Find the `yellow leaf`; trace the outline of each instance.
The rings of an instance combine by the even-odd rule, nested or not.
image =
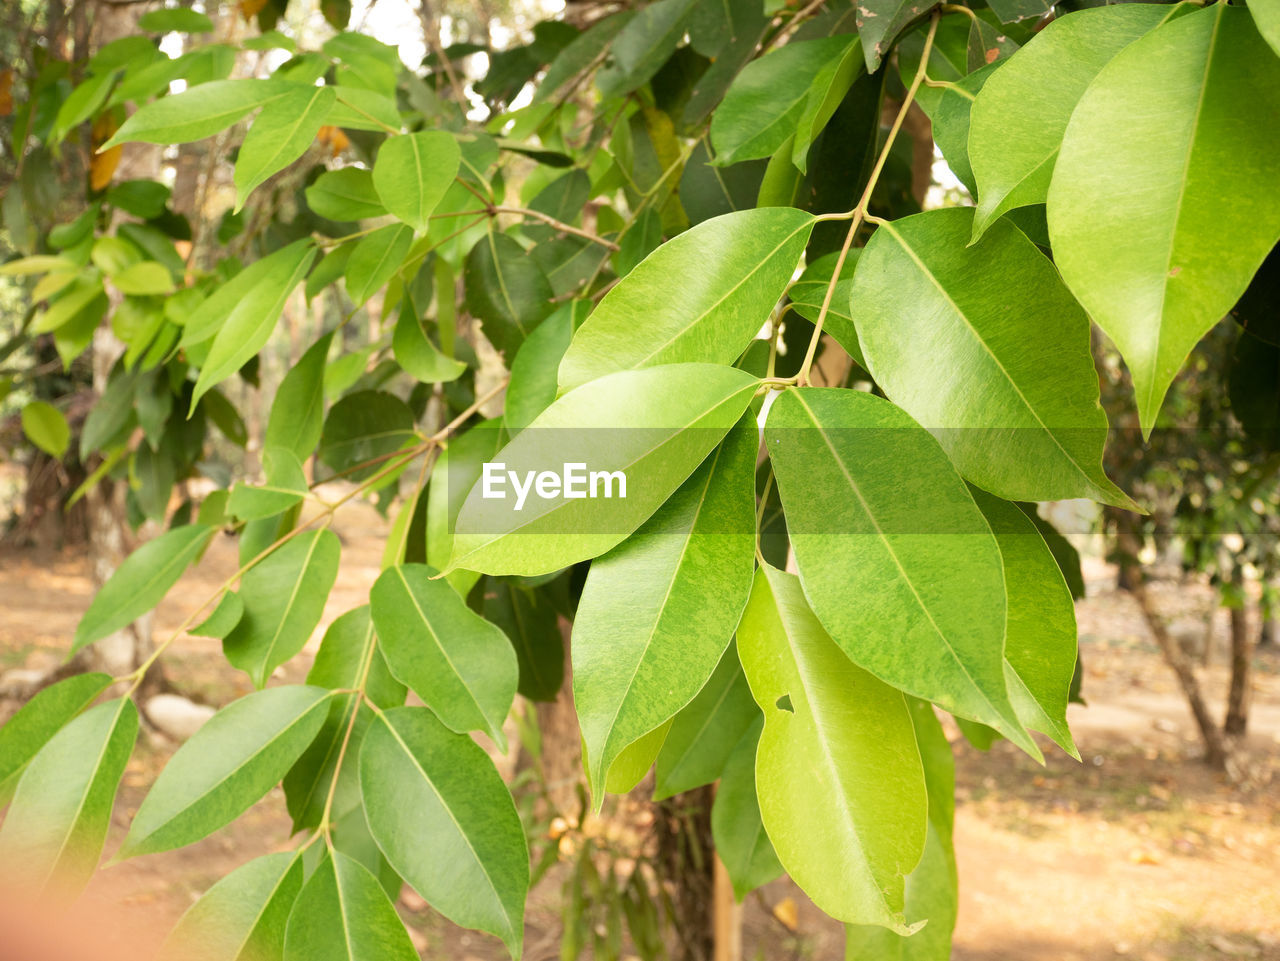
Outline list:
[[[253,19],[266,5],[267,0],[240,0],[238,7],[243,19],[247,22]]]
[[[13,72],[12,69],[4,69],[0,71],[0,116],[7,116],[11,115],[13,110],[12,87]]]
[[[789,930],[795,932],[798,926],[798,908],[794,899],[788,896],[779,901],[772,909],[775,918]]]

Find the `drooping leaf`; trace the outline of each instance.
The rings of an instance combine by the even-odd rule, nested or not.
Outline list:
[[[213,81],[195,86],[179,94],[164,97],[142,107],[126,120],[117,132],[99,150],[106,150],[123,143],[143,142],[167,145],[195,141],[214,135],[259,108],[290,92],[294,85],[275,80],[245,78]]]
[[[461,155],[456,138],[445,130],[430,130],[388,138],[380,148],[372,171],[372,182],[385,209],[417,232],[425,231],[432,214],[457,174]]]
[[[347,292],[357,306],[362,305],[388,282],[400,267],[408,254],[413,241],[413,229],[405,224],[389,224],[360,239],[346,264],[345,283]]]
[[[426,709],[410,707],[392,709],[374,719],[360,752],[361,787],[370,828],[389,863],[437,910],[456,923],[498,935],[515,959],[521,955],[524,903],[529,884],[528,852],[523,829],[510,793],[486,753],[466,735],[452,732]]]
[[[1002,64],[997,62],[983,66],[959,79],[951,86],[943,90],[930,114],[935,143],[953,173],[971,193],[977,192],[969,154],[969,141],[972,108],[976,97],[984,87],[987,80],[997,73]]]
[[[338,537],[328,528],[301,533],[275,550],[242,577],[239,592],[244,605],[244,614],[235,628],[223,641],[224,654],[232,665],[248,673],[255,686],[262,688],[274,670],[297,654],[307,642],[319,621],[337,573],[340,550]]]
[[[336,99],[333,87],[295,86],[266,104],[246,136],[237,156],[234,172],[236,192],[235,211],[239,210],[253,189],[300,157],[314,141]]]
[[[924,776],[904,695],[853,664],[827,634],[807,603],[798,578],[766,565],[759,570],[738,634],[739,654],[754,697],[764,713],[764,726],[756,756],[755,781],[763,823],[783,867],[818,906],[835,918],[852,923],[882,925],[905,935],[916,929],[904,919],[904,878],[919,862],[925,843],[928,804]]]
[[[177,527],[141,546],[126,559],[98,592],[78,625],[72,648],[72,653],[127,626],[157,605],[193,560],[199,556],[213,535],[215,529],[199,524]]]
[[[712,831],[717,853],[728,871],[737,898],[740,902],[752,891],[781,875],[783,870],[762,823],[755,781],[756,754],[764,718],[758,715],[734,748],[727,761],[717,789],[711,816]]]
[[[572,641],[574,701],[584,740],[587,773],[598,807],[610,767],[623,749],[669,720],[698,694],[712,674],[729,643],[749,593],[754,560],[754,468],[759,432],[751,421],[740,424],[644,526],[613,551],[593,561],[575,616]]]
[[[1280,175],[1274,118],[1280,114],[1280,61],[1259,36],[1246,9],[1216,5],[1175,19],[1127,46],[1102,69],[1082,97],[1068,124],[1048,195],[1049,233],[1061,275],[1093,319],[1118,347],[1131,371],[1143,433],[1149,433],[1168,387],[1193,345],[1231,308],[1280,236],[1280,195],[1270,189]],[[1143,110],[1134,112],[1135,95],[1142,98]]]
[[[975,239],[1009,209],[1045,202],[1056,160],[1071,113],[1096,75],[1119,51],[1169,18],[1174,8],[1152,4],[1123,4],[1082,9],[1055,20],[1036,36],[983,87],[971,109],[969,158],[978,187],[978,203],[973,225]]]
[[[36,891],[51,889],[75,895],[87,883],[97,866],[110,823],[116,791],[135,742],[138,726],[137,709],[129,698],[120,698],[94,707],[55,734],[31,760],[22,775],[0,832],[0,876]]]
[[[482,729],[503,747],[506,743],[502,728],[517,689],[518,667],[514,650],[500,629],[473,612],[446,580],[432,579],[433,569],[421,564],[405,564],[384,571],[370,592],[372,616],[391,673],[415,692],[451,730],[461,733]]]
[[[958,714],[991,724],[1034,756],[1040,757],[1034,742],[1023,729],[1008,698],[1004,673],[1005,588],[999,549],[990,528],[938,442],[895,405],[870,394],[851,390],[805,388],[785,391],[770,409],[765,435],[805,593],[824,628],[856,664],[902,690],[933,701]]]
[[[857,30],[861,40],[867,71],[873,74],[878,68],[883,58],[904,28],[914,20],[927,14],[931,5],[912,0],[865,0],[855,5]]]
[[[655,799],[660,800],[711,783],[721,776],[731,754],[743,735],[760,713],[752,697],[740,664],[736,644],[730,643],[713,674],[695,698],[674,717],[656,761]]]
[[[440,383],[456,380],[467,368],[465,363],[446,356],[431,340],[424,328],[422,320],[410,301],[406,300],[401,309],[393,335],[393,350],[396,360],[406,372],[423,383]]]
[[[218,334],[241,304],[250,298],[259,299],[263,308],[272,300],[267,291],[278,291],[281,285],[296,273],[303,260],[315,254],[310,241],[303,240],[292,243],[249,265],[215,290],[184,320],[181,346],[188,347],[204,343]]]
[[[301,463],[293,452],[287,448],[268,448],[263,451],[265,482],[261,485],[248,485],[239,481],[232,490],[227,506],[228,512],[241,519],[249,520],[273,516],[282,512],[301,502],[308,492],[308,484]]]
[[[385,215],[387,211],[375,188],[371,171],[354,166],[322,173],[305,192],[307,203],[311,210],[320,216],[335,221],[356,221]]]
[[[333,851],[310,877],[299,894],[289,917],[283,955],[284,961],[417,961],[418,955],[392,903],[374,875],[359,862],[340,851]]]
[[[98,697],[112,682],[107,674],[92,672],[72,676],[47,687],[37,693],[0,727],[0,809],[8,803],[27,764],[60,730]]]
[[[414,436],[414,420],[412,411],[399,397],[383,391],[364,390],[349,394],[333,405],[325,419],[318,456],[320,461],[337,473],[354,481],[365,481],[386,466],[385,458],[406,445]]]
[[[564,647],[557,612],[546,596],[539,592],[522,586],[511,578],[489,578],[484,588],[483,612],[485,619],[500,627],[507,636],[515,650],[518,664],[518,693],[530,700],[548,702],[555,700],[562,685],[564,672]]]
[[[117,859],[173,849],[198,841],[236,819],[281,780],[320,729],[328,709],[329,691],[316,687],[292,685],[251,693],[220,710],[180,747],[162,771],[138,810]]]
[[[323,425],[324,391],[323,378],[326,360],[332,339],[332,333],[327,333],[311,346],[285,375],[275,393],[263,441],[264,447],[284,447],[291,450],[300,461],[308,458],[320,440]]]
[[[221,640],[231,632],[243,616],[244,606],[240,597],[235,591],[227,591],[223,595],[213,612],[200,623],[189,629],[189,633],[198,636],[215,638]]]
[[[1021,232],[1006,222],[992,227],[978,244],[967,246],[972,217],[969,207],[926,212],[885,224],[874,234],[861,255],[850,294],[850,304],[867,367],[887,396],[935,435],[962,474],[977,485],[1007,499],[1046,500],[1086,496],[1115,506],[1132,507],[1132,503],[1103,473],[1101,461],[1108,430],[1091,353],[1089,323],[1047,259]]]
[[[563,395],[493,458],[489,483],[483,477],[467,497],[458,516],[449,567],[499,574],[546,574],[608,551],[634,532],[695,469],[743,413],[757,385],[756,379],[737,369],[706,364],[675,364],[607,375]],[[568,464],[584,466],[565,483],[575,494],[525,497],[517,511],[512,472],[521,484],[545,470],[564,475]]]
[[[510,359],[538,324],[554,310],[553,293],[545,273],[513,237],[490,230],[475,245],[466,258],[464,281],[467,310],[480,320],[484,335]]]
[[[282,956],[287,920],[303,883],[303,861],[295,852],[281,852],[255,858],[219,880],[185,913],[167,939],[160,953],[161,961],[258,961]]]
[[[66,452],[70,439],[70,429],[66,419],[62,412],[47,402],[37,400],[29,402],[22,408],[21,419],[23,431],[30,442],[53,458],[60,459]]]
[[[660,247],[614,287],[576,333],[558,371],[561,392],[613,372],[666,364],[695,363],[732,363],[759,332],[792,276],[813,224],[812,214],[789,208],[742,210],[703,222]],[[637,316],[645,318],[643,326],[636,324]]]
[[[976,490],[975,499],[995,534],[1002,556],[1008,600],[1007,624],[1005,642],[1006,674],[1010,699],[1025,727],[1047,734],[1066,752],[1079,759],[1065,716],[1077,654],[1077,635],[1074,605],[1067,585],[1050,550],[1030,519],[1016,506]]]

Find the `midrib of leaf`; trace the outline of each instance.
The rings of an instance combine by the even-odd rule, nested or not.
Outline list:
[[[416,138],[410,134],[409,141],[414,162],[415,180],[415,188],[417,192],[415,205],[418,211],[418,217],[423,223],[427,223],[427,212],[424,208],[423,199],[422,182],[423,178],[422,161],[419,151],[419,145]]]
[[[631,365],[630,370],[642,367],[655,356],[672,345],[677,340],[686,334],[719,307],[749,281],[765,268],[778,252],[798,234],[813,227],[813,222],[812,218],[803,225],[790,233],[745,275],[703,311],[695,316],[683,327],[647,355]]]
[[[348,912],[345,900],[342,879],[339,873],[339,864],[336,851],[330,855],[333,865],[334,881],[343,933],[343,937],[348,957],[352,961],[356,961],[357,955],[352,939],[348,916]]]
[[[240,118],[253,111],[264,107],[287,94],[289,90],[282,91],[264,100],[246,107],[242,105],[218,112],[201,115],[200,120],[205,121],[220,121],[227,117]],[[177,123],[171,122],[160,126],[144,127],[137,132],[125,130],[120,131],[127,137],[135,137],[139,133],[149,136],[153,135],[153,131],[179,125],[181,121]],[[128,141],[119,141],[114,137],[103,149]],[[287,86],[300,86],[295,83]],[[189,123],[194,121],[184,121]]]
[[[424,782],[431,790],[448,816],[459,836],[465,843],[472,856],[475,863],[480,869],[507,923],[508,931],[515,933],[514,923],[485,863],[473,846],[469,836],[459,823],[452,809],[411,750],[394,726],[383,717],[378,718],[391,733],[407,757],[422,777]]]
[[[713,479],[715,467],[720,457],[724,445],[720,443],[715,450],[707,478],[695,507],[668,584],[643,646],[637,658],[607,729],[608,733],[601,755],[601,763],[613,740],[618,718],[632,691],[640,666],[644,663],[665,614],[667,606],[679,577],[684,560],[693,537]],[[607,770],[601,770],[601,788],[608,774]]]
[[[308,122],[314,109],[316,101],[328,87],[315,87],[306,106],[286,128],[287,133],[277,140],[275,148],[269,155],[267,162],[258,164],[257,170],[251,171],[251,179],[257,179],[262,170],[272,168],[298,131],[304,124]]]
[[[344,710],[339,726],[339,730],[345,730],[350,721],[351,713],[359,709],[359,698],[355,695],[342,695],[348,699],[348,703],[351,707],[351,711]],[[303,814],[311,803],[322,780],[318,774],[311,782],[303,798],[302,808]],[[319,773],[323,773],[329,761],[339,749],[339,738],[331,739],[322,762],[319,766]],[[340,770],[335,770],[334,774],[335,778],[340,774]]]
[[[400,230],[409,229],[406,225],[397,225],[396,231],[389,235],[388,242],[381,252],[369,276],[369,280],[376,278],[381,272],[391,253],[395,248],[396,242],[401,235]],[[373,291],[365,290],[362,285],[361,293],[367,300]]]
[[[50,870],[41,883],[42,888],[57,871],[70,840],[76,833],[84,808],[98,778],[103,760],[112,742],[118,724],[128,698],[120,698],[115,716],[107,727],[105,736],[82,792],[74,814],[62,839],[55,857],[52,861]]]
[[[994,706],[972,676],[937,623],[918,592],[860,490],[859,486],[831,441],[824,426],[820,422],[798,391],[793,391],[794,395],[824,440],[834,460],[840,468],[851,490],[857,498],[864,512],[874,528],[877,536],[899,572],[901,579],[907,586],[917,604],[944,647],[973,689],[997,716],[1004,716]]]
[[[1173,255],[1178,235],[1178,228],[1182,218],[1182,210],[1193,157],[1195,153],[1204,101],[1213,64],[1219,31],[1226,4],[1216,4],[1215,21],[1205,53],[1205,64],[1195,111],[1192,119],[1190,140],[1179,185],[1177,201],[1172,207],[1172,228],[1169,232],[1169,248],[1164,272],[1161,279],[1160,302],[1157,318],[1154,358],[1149,372],[1145,408],[1154,420],[1153,404],[1155,400],[1157,378],[1156,373],[1160,365],[1161,345],[1164,327],[1164,309],[1169,286],[1169,273],[1173,265]],[[1149,433],[1149,427],[1144,427],[1144,435]]]
[[[889,233],[947,303],[996,366],[1025,408],[1068,461],[1093,489],[1097,490],[1096,484],[1071,453],[1066,450],[1052,429],[1047,426],[1000,359],[982,337],[964,312],[937,278],[899,233],[890,223],[883,223],[881,227]]]
[[[148,840],[205,801],[212,793],[232,780],[245,768],[258,759],[302,721],[334,695],[330,692],[314,702],[247,756],[221,778],[169,817],[140,841]]]
[[[510,318],[522,335],[528,335],[512,301],[501,266],[501,262],[497,250],[492,228],[487,233],[487,240],[493,260],[494,271],[503,300],[506,305]]]
[[[456,666],[409,586],[400,566],[392,568],[400,580],[405,592],[424,626],[444,658],[450,669],[459,682],[486,725],[493,727],[493,722],[483,708]]]
[[[318,531],[311,540],[297,578],[294,580],[287,604],[272,636],[261,664],[261,682],[265,685],[267,670],[267,665],[271,660],[282,632],[296,603],[301,585],[306,576],[316,549],[321,539],[323,531]]]

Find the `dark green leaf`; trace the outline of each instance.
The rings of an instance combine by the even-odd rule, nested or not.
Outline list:
[[[394,395],[380,391],[364,390],[350,394],[334,404],[325,420],[318,456],[320,460],[334,471],[354,481],[364,481],[387,466],[385,459],[356,470],[357,466],[393,453],[406,445],[414,436],[414,420],[412,412],[404,402]]]
[[[752,891],[771,881],[783,873],[783,868],[764,829],[756,793],[755,770],[757,747],[764,719],[759,714],[734,748],[727,761],[718,786],[712,810],[711,822],[716,851],[728,871],[737,898],[740,902]]]
[[[519,243],[510,236],[489,231],[472,249],[467,257],[464,275],[467,310],[480,320],[485,336],[510,358],[538,324],[554,310],[553,293],[546,275]]]

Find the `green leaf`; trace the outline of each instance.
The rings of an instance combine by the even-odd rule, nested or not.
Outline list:
[[[1280,177],[1274,118],[1280,114],[1280,62],[1257,33],[1246,10],[1219,4],[1178,18],[1124,48],[1095,78],[1070,119],[1050,187],[1047,212],[1056,263],[1069,287],[1102,330],[1116,343],[1132,374],[1142,429],[1149,433],[1167,389],[1191,348],[1234,304],[1280,236],[1280,195],[1271,189]],[[1138,96],[1144,108],[1132,109]]]
[[[169,850],[201,840],[236,819],[279,782],[321,728],[328,709],[329,691],[316,687],[292,685],[251,693],[220,710],[180,747],[161,772],[137,812],[117,859]]]
[[[273,516],[287,510],[297,504],[307,495],[309,487],[302,464],[290,449],[269,447],[264,450],[263,457],[266,479],[264,484],[251,486],[242,481],[237,483],[231,493],[227,507],[229,513],[242,520],[250,520]]]
[[[153,180],[137,179],[114,184],[108,191],[106,197],[107,203],[143,219],[148,220],[161,216],[172,194],[171,188],[164,184]]]
[[[656,761],[654,798],[661,800],[711,783],[721,776],[729,757],[743,735],[760,713],[754,702],[740,665],[736,643],[730,643],[713,674],[695,698],[674,717]]]
[[[97,698],[113,681],[108,675],[96,672],[71,676],[39,691],[0,727],[0,809],[8,803],[27,764],[59,731]]]
[[[70,131],[92,117],[104,104],[117,76],[119,69],[103,69],[88,77],[71,92],[62,103],[55,117],[51,139],[55,143],[65,138]]]
[[[372,182],[385,209],[418,232],[426,231],[430,217],[457,175],[461,154],[456,138],[445,130],[431,130],[387,138],[379,149],[372,173]]]
[[[409,252],[413,242],[413,228],[403,224],[391,224],[377,230],[360,240],[352,252],[346,266],[345,283],[348,294],[356,306],[362,305],[389,281],[401,266]]]
[[[866,362],[862,352],[850,307],[853,284],[852,277],[846,277],[836,282],[824,321],[823,331],[832,337],[860,367],[866,369]],[[792,285],[787,292],[795,313],[815,324],[821,312],[829,281],[813,281],[803,280]]]
[[[141,261],[111,276],[112,283],[122,294],[143,296],[168,294],[174,291],[175,286],[168,270],[162,265],[154,261]]]
[[[711,822],[716,851],[728,871],[737,900],[741,901],[752,891],[775,879],[783,873],[783,868],[764,829],[756,792],[755,769],[757,748],[763,724],[763,716],[758,716],[740,739],[727,760],[715,797],[711,814]]]
[[[312,185],[306,188],[305,195],[307,204],[313,212],[323,217],[340,222],[361,220],[385,215],[387,211],[375,190],[371,172],[365,168],[347,167],[321,174]]]
[[[149,11],[140,17],[137,25],[139,29],[147,32],[162,33],[174,32],[195,33],[210,32],[214,30],[213,22],[207,15],[188,8],[177,7]]]
[[[1069,754],[1079,759],[1065,716],[1077,655],[1077,632],[1073,599],[1053,554],[1031,520],[1017,506],[975,490],[975,500],[994,532],[1002,555],[1008,601],[1005,647],[1006,673],[1010,698],[1021,721],[1029,729],[1045,733]]]
[[[401,309],[394,331],[392,345],[396,360],[404,370],[420,382],[427,383],[441,383],[456,380],[467,368],[467,364],[444,355],[428,336],[419,315],[411,301],[406,299]]]
[[[1280,0],[1252,0],[1247,6],[1253,18],[1258,31],[1276,53],[1280,57]]]
[[[247,672],[255,685],[262,689],[275,669],[298,653],[310,637],[322,616],[325,602],[336,578],[340,549],[338,537],[328,528],[301,533],[275,550],[241,578],[239,593],[244,605],[244,615],[223,643],[224,654],[232,665]]]
[[[228,590],[224,594],[211,614],[197,625],[189,629],[189,633],[198,636],[215,638],[222,640],[232,631],[242,618],[244,611],[243,601],[236,592]]]
[[[72,648],[72,653],[127,626],[152,609],[160,602],[193,560],[198,558],[214,534],[214,528],[193,524],[173,529],[142,545],[125,560],[97,593],[78,625]]]
[[[427,561],[438,569],[446,567],[452,552],[457,519],[468,494],[480,478],[484,463],[493,459],[507,438],[500,418],[482,422],[453,440],[441,452],[433,469],[428,492],[427,519]],[[479,576],[469,577],[465,587],[454,582],[460,571],[448,577],[460,594],[466,594]]]
[[[935,143],[951,170],[971,193],[977,192],[969,156],[969,143],[972,109],[975,99],[990,78],[1004,65],[1002,61],[983,66],[961,78],[942,91],[930,115]]]
[[[212,81],[198,85],[178,94],[164,97],[142,107],[128,118],[112,138],[100,148],[100,152],[122,143],[145,142],[166,145],[196,141],[216,134],[235,123],[252,111],[269,103],[298,87],[274,80],[244,78]]]
[[[264,447],[283,447],[292,450],[299,460],[305,460],[315,448],[321,437],[324,411],[324,370],[333,335],[330,331],[313,344],[284,376],[273,399],[263,443]]]
[[[458,516],[449,570],[459,568],[493,574],[542,574],[603,554],[629,536],[679,487],[744,412],[759,382],[751,375],[732,368],[703,364],[679,364],[608,374],[562,396],[496,455],[492,471],[515,476],[520,483],[547,470],[561,476],[566,464],[583,464],[586,472],[624,475],[627,495],[621,497],[622,481],[615,476],[590,480],[587,474],[579,474],[582,496],[529,496],[518,511],[509,475],[501,488],[495,483],[488,498],[484,479],[470,492]]]
[[[246,136],[237,156],[234,172],[236,195],[235,211],[239,211],[253,189],[303,155],[313,142],[335,101],[336,95],[332,87],[294,86],[279,97],[266,104]]]
[[[928,831],[921,861],[906,879],[906,917],[910,923],[929,922],[909,938],[876,926],[848,925],[845,961],[945,961],[951,957],[951,937],[958,909],[957,872],[952,842],[954,811],[954,761],[951,747],[931,705],[912,697],[908,702],[923,766],[928,797]]]
[[[1169,18],[1173,9],[1164,5],[1136,3],[1083,9],[1054,20],[984,85],[971,109],[969,158],[977,184],[978,204],[973,226],[975,240],[1000,216],[1014,208],[1045,202],[1058,153],[1069,120],[1082,95],[1103,67],[1122,49]]]
[[[914,20],[925,15],[932,6],[915,0],[863,0],[855,5],[857,29],[862,45],[868,73],[874,73],[903,29]]]
[[[370,593],[372,616],[390,672],[418,695],[450,729],[462,733],[477,729],[486,732],[505,750],[506,740],[502,728],[517,689],[518,667],[514,650],[501,630],[472,611],[447,582],[432,578],[433,570],[422,564],[407,564],[390,568],[381,574]]]
[[[56,331],[67,325],[76,318],[97,298],[103,294],[102,283],[95,271],[88,271],[45,309],[36,316],[30,328],[32,334],[41,334]]]
[[[255,858],[222,878],[188,909],[167,939],[160,954],[161,961],[255,961],[282,956],[288,917],[303,883],[303,862],[296,852],[281,852]]]
[[[607,49],[615,37],[635,15],[631,10],[621,10],[613,15],[599,19],[562,49],[551,62],[545,74],[533,94],[534,104],[551,99],[564,85],[590,67]]]
[[[660,247],[613,288],[574,336],[559,369],[560,390],[565,391],[615,371],[689,362],[732,364],[761,329],[791,278],[813,225],[812,214],[789,208],[744,210],[703,222]],[[637,316],[645,319],[643,326],[636,323]]]
[[[239,305],[260,289],[275,288],[297,270],[299,263],[315,251],[310,241],[300,240],[278,250],[246,267],[210,294],[184,321],[181,346],[188,347],[203,343],[218,334]]]
[[[690,16],[695,6],[695,0],[658,0],[643,8],[627,21],[610,45],[610,61],[597,73],[596,80],[602,96],[608,98],[623,96],[643,85],[667,62],[686,32]]]
[[[137,737],[138,719],[136,707],[127,697],[100,704],[68,724],[43,746],[24,770],[0,833],[0,872],[12,874],[31,890],[53,889],[69,894],[78,894],[97,867],[111,819],[114,796]]]
[[[385,132],[401,130],[402,125],[400,115],[393,95],[389,96],[376,90],[368,90],[352,86],[337,85],[333,87],[338,98],[325,120],[327,124],[351,130]]]
[[[861,254],[849,298],[867,368],[888,397],[934,434],[962,474],[977,485],[1007,499],[1044,500],[1086,497],[1129,509],[1134,503],[1103,474],[1102,457],[1108,430],[1091,353],[1089,321],[1061,282],[1050,261],[1011,223],[996,224],[977,244],[966,247],[973,218],[970,207],[931,211],[885,224],[875,233]]]
[[[283,957],[284,961],[418,961],[418,955],[394,907],[375,876],[360,863],[340,851],[334,851],[315,871],[304,886],[289,917]]]
[[[574,701],[583,737],[588,778],[598,807],[602,802],[606,777],[621,750],[668,721],[697,695],[714,671],[730,641],[749,593],[754,562],[754,471],[759,431],[749,418],[729,433],[728,437],[640,530],[591,565],[574,620],[572,643]]]
[[[989,526],[937,441],[897,407],[866,392],[808,388],[784,391],[770,409],[765,435],[805,593],[823,625],[853,662],[903,691],[934,701],[954,713],[991,724],[1038,759],[1038,750],[1019,722],[1007,695],[1002,658],[1006,601],[1001,555]]]
[[[503,419],[507,430],[513,435],[526,427],[555,400],[557,391],[556,371],[573,337],[575,313],[583,302],[574,301],[559,308],[536,327],[519,349],[511,365],[511,378],[505,394]]]
[[[21,421],[23,431],[32,444],[55,459],[61,459],[68,449],[70,438],[70,429],[65,417],[58,409],[43,401],[31,401],[22,408]]]
[[[231,310],[215,335],[192,394],[191,410],[209,389],[234,374],[266,345],[288,297],[305,276],[316,254],[316,249],[308,239],[289,246],[290,256],[273,262],[271,267]]]
[[[831,115],[856,73],[857,38],[848,34],[789,43],[748,64],[735,79],[711,120],[710,135],[718,166],[772,156],[793,136],[798,136],[789,154],[803,161],[809,145]],[[829,103],[830,95],[839,90],[834,103]]]
[[[485,585],[483,611],[485,619],[501,628],[511,642],[516,654],[519,670],[517,692],[530,700],[548,702],[555,700],[563,683],[564,667],[564,647],[557,612],[545,595],[506,578],[489,578]]]
[[[475,245],[467,256],[464,273],[465,302],[467,310],[480,320],[484,334],[494,346],[508,357],[513,357],[520,346],[541,321],[554,310],[553,293],[545,273],[513,237],[490,230]]]
[[[764,713],[764,727],[757,752],[755,778],[762,820],[782,865],[817,906],[840,921],[885,926],[906,936],[916,929],[904,919],[904,879],[920,859],[925,843],[928,804],[924,776],[905,697],[851,662],[823,628],[807,604],[798,578],[766,565],[759,570],[738,634],[739,654],[754,697]]]
[[[380,391],[364,390],[350,394],[334,404],[325,420],[318,456],[320,460],[334,471],[353,481],[364,481],[386,467],[385,459],[356,470],[357,466],[386,456],[402,448],[415,436],[413,414],[406,404],[394,395]]]
[[[495,934],[504,941],[513,958],[519,957],[522,947],[524,902],[529,885],[529,861],[524,832],[512,797],[485,751],[464,734],[452,733],[428,709],[408,707],[390,710],[377,717],[367,733],[360,754],[361,789],[371,831],[389,862],[430,905],[457,924]]]

